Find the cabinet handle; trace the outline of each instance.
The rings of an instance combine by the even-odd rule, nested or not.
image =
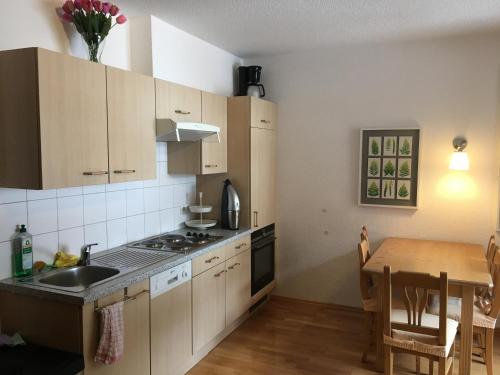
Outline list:
[[[227,268],[231,270],[233,269],[237,266],[241,265],[239,264],[241,263],[236,263],[232,265]]]
[[[205,260],[205,263],[210,263],[214,260],[216,260],[220,258],[217,256],[215,256],[209,259]]]
[[[206,167],[204,168],[216,168],[219,166],[216,164],[208,164],[204,166]]]
[[[87,172],[83,172],[83,175],[88,176],[103,175],[107,175],[108,173],[108,171],[96,171],[94,172],[91,171]]]
[[[271,122],[271,121],[263,119],[261,119],[261,122],[266,124],[270,124]]]
[[[175,113],[184,115],[188,115],[192,113],[189,111],[185,111],[177,109],[176,108]]]
[[[243,243],[235,247],[235,249],[239,249],[248,245],[245,243]]]
[[[254,227],[258,227],[258,211],[254,211]]]
[[[214,277],[219,277],[226,272],[227,272],[226,270],[222,270],[221,272],[214,274]]]
[[[133,173],[137,172],[135,171],[137,170],[115,170],[114,173],[117,174]]]

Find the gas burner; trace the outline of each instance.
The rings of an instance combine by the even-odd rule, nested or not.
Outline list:
[[[184,254],[213,242],[217,241],[223,238],[223,236],[212,236],[208,233],[187,232],[186,236],[175,234],[166,234],[133,243],[127,246],[131,247],[143,249],[157,250],[175,253]]]
[[[181,235],[177,235],[171,234],[173,235],[165,235],[161,236],[156,240],[162,240],[171,243],[180,243],[186,240],[186,237],[185,237]]]

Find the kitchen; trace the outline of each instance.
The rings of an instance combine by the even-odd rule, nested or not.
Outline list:
[[[228,367],[249,366],[249,373],[307,373],[309,369],[303,356],[280,353],[282,340],[271,350],[278,362],[270,365],[249,342],[241,341],[251,333],[262,334],[263,346],[281,335],[279,313],[292,331],[304,329],[314,336],[314,314],[318,309],[336,321],[323,322],[326,335],[317,342],[331,342],[334,349],[315,373],[336,373],[335,368],[372,369],[359,361],[363,321],[348,315],[345,326],[360,339],[349,343],[354,355],[339,365],[335,326],[344,326],[334,306],[360,307],[355,240],[362,225],[368,224],[373,247],[386,236],[403,236],[485,244],[485,239],[496,230],[498,185],[496,155],[495,85],[491,77],[496,70],[496,34],[444,37],[431,41],[339,46],[332,50],[288,55],[289,45],[276,46],[277,56],[261,36],[261,55],[240,52],[234,38],[217,46],[208,27],[201,36],[186,15],[175,19],[175,8],[162,8],[154,1],[139,5],[124,0],[117,4],[130,19],[109,32],[99,63],[88,62],[87,50],[72,24],[62,22],[55,11],[63,1],[30,0],[21,10],[34,26],[19,26],[9,19],[1,30],[16,30],[15,35],[2,41],[0,57],[1,90],[0,213],[0,257],[2,334],[18,333],[30,343],[79,354],[88,373],[224,373],[224,361],[235,361]],[[418,211],[365,206],[356,204],[360,128],[396,128],[422,128]],[[80,257],[82,246],[90,244],[90,266],[102,268],[75,291],[59,285],[62,279],[39,281],[53,274],[36,275],[23,283],[14,278],[11,262],[16,227],[23,223],[33,238],[33,260],[51,265],[57,252]],[[109,366],[95,362],[102,308],[124,301],[125,355]],[[447,170],[452,138],[464,134],[469,141],[470,170],[450,177],[439,173]],[[260,66],[266,96],[259,85],[239,94],[239,66]],[[284,336],[312,358],[321,358],[322,349],[304,339],[301,344],[292,333]],[[217,219],[218,229],[186,228],[183,223],[198,220],[207,206],[212,210],[202,214],[206,224]],[[234,194],[222,195],[226,179],[230,180],[239,200],[238,225],[234,225]],[[180,140],[206,130],[213,131],[200,142]],[[219,129],[186,129],[183,124],[211,124]],[[472,362],[472,373],[484,373],[484,363]],[[246,355],[268,364],[256,369]],[[328,76],[321,73],[329,63],[336,68]],[[402,368],[415,366],[411,359],[402,359]],[[174,140],[158,139],[158,128]],[[245,343],[232,355],[231,345]],[[165,9],[171,10],[173,18],[165,18]],[[322,308],[302,301],[326,304]],[[9,4],[6,11],[18,11]]]

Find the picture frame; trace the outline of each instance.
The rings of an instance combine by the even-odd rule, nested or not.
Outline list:
[[[395,208],[417,209],[419,200],[419,177],[421,128],[394,128],[388,129],[372,128],[360,129],[360,149],[358,203],[361,206],[390,207]]]

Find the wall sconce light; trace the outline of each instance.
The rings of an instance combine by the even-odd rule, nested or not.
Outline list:
[[[467,152],[463,150],[467,147],[467,140],[462,137],[456,137],[453,141],[453,146],[455,150],[452,155],[449,166],[450,171],[451,170],[464,171],[469,170],[469,161]]]

